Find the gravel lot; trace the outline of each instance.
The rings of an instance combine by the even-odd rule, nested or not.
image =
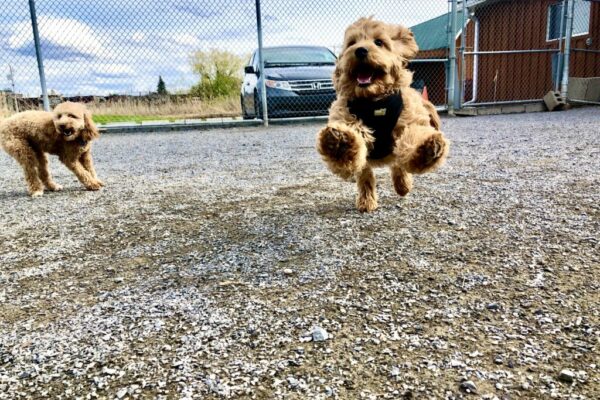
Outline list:
[[[387,170],[378,171],[380,207],[374,214],[359,214],[354,207],[354,185],[340,181],[326,170],[313,147],[318,124],[179,133],[104,135],[94,147],[97,170],[108,186],[100,192],[87,192],[55,158],[51,169],[65,191],[28,199],[19,166],[3,152],[0,158],[0,399],[63,398],[140,398],[373,399],[377,398],[600,399],[600,107],[565,112],[444,119],[444,130],[453,143],[448,163],[437,173],[416,178],[414,191],[404,200],[394,194]]]

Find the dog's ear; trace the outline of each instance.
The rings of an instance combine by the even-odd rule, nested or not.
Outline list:
[[[342,73],[341,70],[339,58],[338,58],[332,77],[334,88],[338,93],[340,89],[339,86],[339,81]]]
[[[417,54],[419,49],[413,34],[411,30],[403,26],[397,25],[392,27],[391,38],[395,41],[395,45],[398,52],[407,60],[413,59]]]
[[[98,130],[95,124],[94,123],[90,112],[86,110],[84,114],[84,122],[85,126],[84,131],[85,139],[86,141],[90,141],[94,139],[97,139],[100,135]]]

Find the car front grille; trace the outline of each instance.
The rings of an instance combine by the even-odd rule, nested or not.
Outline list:
[[[301,80],[289,81],[290,86],[292,90],[298,94],[314,94],[319,93],[330,92],[334,90],[333,83],[331,79],[323,79],[319,80]]]

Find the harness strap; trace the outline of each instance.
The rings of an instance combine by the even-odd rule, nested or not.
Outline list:
[[[403,109],[403,100],[400,93],[396,93],[376,101],[366,98],[357,98],[348,102],[349,112],[352,114],[373,131],[374,140],[373,147],[369,152],[368,158],[373,159],[380,159],[385,157],[392,153],[394,145],[393,130]]]

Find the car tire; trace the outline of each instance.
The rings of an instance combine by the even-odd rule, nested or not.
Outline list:
[[[242,118],[245,120],[248,120],[254,118],[250,116],[247,113],[246,109],[244,105],[243,96],[240,97],[240,98],[242,114]]]
[[[263,117],[261,100],[260,99],[257,92],[255,92],[254,95],[254,99],[255,117],[258,119],[262,119]]]

